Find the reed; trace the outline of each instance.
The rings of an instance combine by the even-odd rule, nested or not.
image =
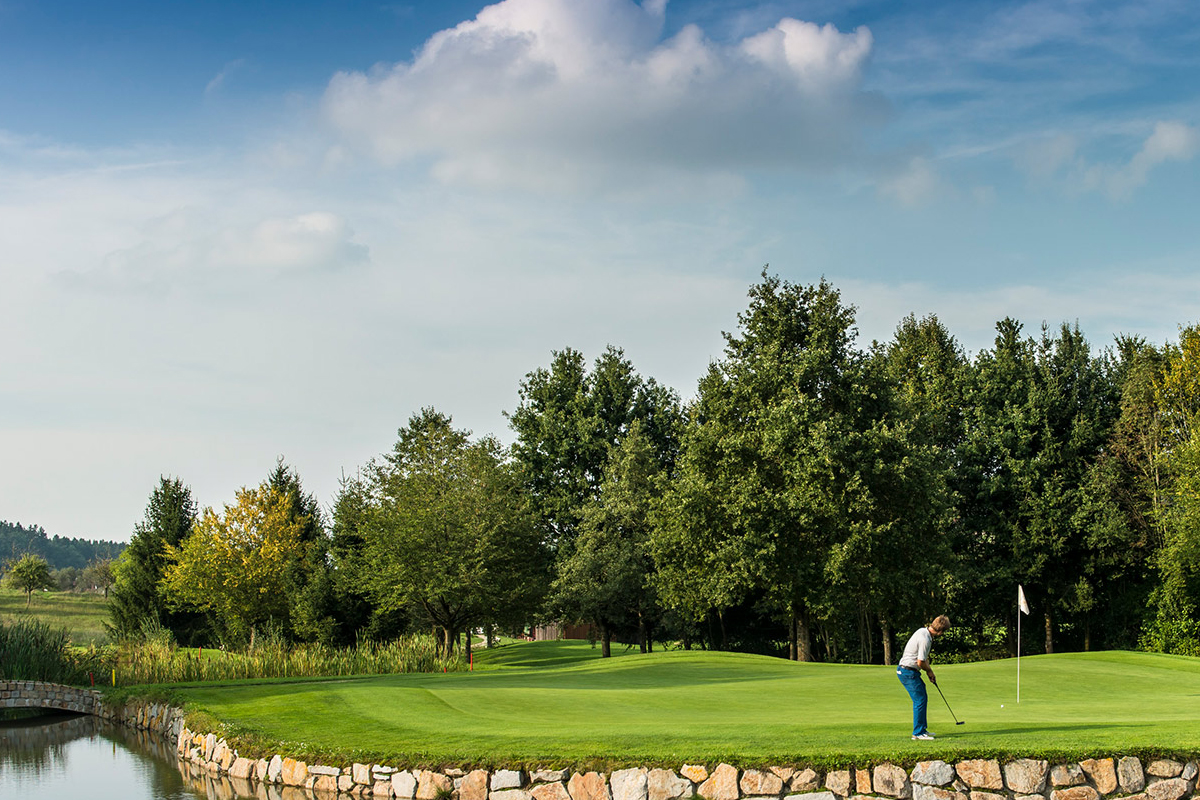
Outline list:
[[[364,641],[353,647],[337,648],[319,644],[291,645],[276,637],[264,637],[252,647],[240,653],[208,649],[181,649],[163,638],[148,638],[144,641],[123,643],[116,653],[116,684],[123,686],[153,684],[207,682],[260,678],[315,677],[425,672],[458,671],[464,668],[461,658],[446,658],[440,654],[433,638],[422,635],[410,635],[394,641],[383,643]]]
[[[90,682],[89,674],[101,670],[102,658],[94,648],[82,649],[72,648],[67,630],[36,619],[24,618],[7,622],[0,621],[0,679],[13,680],[34,680],[77,685],[84,685]]]

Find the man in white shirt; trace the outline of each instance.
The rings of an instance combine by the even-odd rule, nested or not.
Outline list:
[[[912,739],[917,740],[932,740],[935,736],[927,730],[926,712],[928,699],[925,685],[920,675],[922,670],[927,674],[931,683],[936,685],[937,680],[930,664],[930,652],[933,640],[952,626],[947,616],[941,614],[930,624],[915,631],[907,642],[897,670],[897,676],[913,700],[913,726]]]

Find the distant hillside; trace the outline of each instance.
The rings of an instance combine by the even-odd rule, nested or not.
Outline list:
[[[69,567],[84,568],[88,563],[101,558],[115,559],[125,548],[126,544],[100,540],[95,541],[57,536],[49,537],[41,526],[27,526],[0,520],[0,564],[9,559],[27,553],[39,555],[46,559],[52,569],[59,569]]]

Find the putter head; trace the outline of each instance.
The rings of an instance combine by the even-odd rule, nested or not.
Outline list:
[[[954,724],[958,725],[962,725],[965,724],[965,721],[958,721]]]

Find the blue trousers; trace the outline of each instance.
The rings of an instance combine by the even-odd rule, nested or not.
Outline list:
[[[928,700],[926,686],[919,672],[898,666],[897,673],[898,678],[909,694],[912,699],[913,709],[913,736],[920,735],[927,732],[927,708]]]

